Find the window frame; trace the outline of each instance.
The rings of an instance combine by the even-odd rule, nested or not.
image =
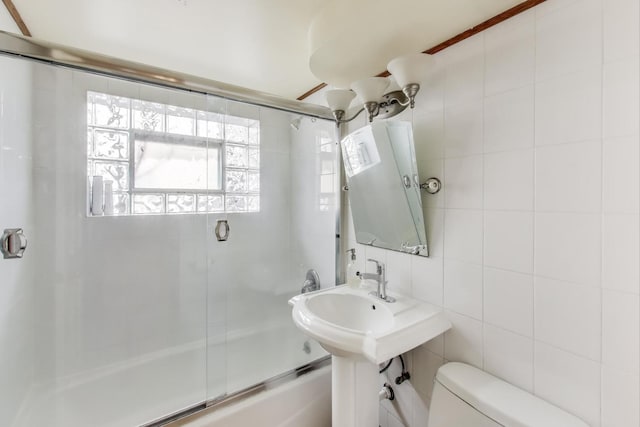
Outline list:
[[[183,107],[98,91],[87,90],[86,97],[87,111],[90,103],[97,106],[96,95],[128,100],[127,127],[104,125],[97,124],[95,109],[90,113],[93,121],[87,118],[86,131],[92,132],[91,140],[87,135],[87,146],[91,145],[86,154],[87,166],[92,163],[92,171],[87,168],[86,175],[89,181],[96,175],[95,168],[96,162],[126,165],[128,175],[127,188],[113,191],[114,197],[118,195],[127,195],[126,212],[114,213],[113,216],[129,216],[195,214],[259,213],[261,209],[261,180],[258,181],[258,190],[250,190],[249,185],[250,172],[262,177],[260,129],[261,124],[259,119],[208,111],[190,107]],[[148,141],[198,147],[204,148],[208,162],[208,149],[217,147],[219,154],[220,188],[193,189],[175,188],[151,188],[137,187],[135,182],[136,170],[136,142]],[[128,150],[126,158],[116,158],[96,155],[96,130],[111,133],[126,133],[128,138]],[[162,131],[139,129],[134,125],[134,106],[137,102],[152,103],[162,107],[163,113]],[[169,106],[194,110],[194,135],[189,135],[168,132],[167,128]],[[211,121],[211,114],[219,116],[222,120],[223,138],[198,136],[200,113],[205,115],[205,123]],[[163,199],[162,212],[135,212],[135,195],[161,195]],[[173,195],[189,195],[194,197],[193,210],[181,212],[169,212],[168,198]],[[247,150],[247,162],[245,167],[227,166],[227,145],[243,147]],[[227,191],[227,170],[244,171],[246,178],[246,192]],[[227,125],[238,126],[237,119],[247,121],[247,140],[240,142],[226,139]],[[201,196],[221,196],[222,206],[219,210],[209,210],[208,201],[205,201],[205,210],[198,209]],[[228,197],[244,196],[245,210],[228,210]],[[258,166],[251,166],[250,159],[251,150],[258,151]],[[257,197],[257,209],[250,209],[250,197]],[[251,128],[257,128],[257,137],[252,144]],[[87,205],[90,206],[91,192],[88,187]],[[88,207],[88,216],[94,216]]]

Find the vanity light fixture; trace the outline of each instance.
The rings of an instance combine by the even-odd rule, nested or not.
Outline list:
[[[361,112],[366,110],[370,123],[375,117],[384,118],[392,117],[403,111],[408,106],[413,109],[415,105],[415,98],[420,88],[420,83],[434,66],[435,61],[429,54],[420,53],[401,56],[390,61],[387,67],[390,72],[402,89],[385,93],[390,83],[389,79],[385,77],[370,77],[351,83],[351,90],[337,89],[327,91],[325,95],[327,103],[333,114],[337,124],[349,122],[358,116]],[[344,117],[353,99],[357,94],[364,106],[350,118]]]

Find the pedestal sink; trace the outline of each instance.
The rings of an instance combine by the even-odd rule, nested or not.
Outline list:
[[[293,306],[292,315],[294,323],[307,335],[315,340],[332,355],[332,427],[367,427],[378,426],[378,376],[379,364],[420,345],[445,332],[452,326],[439,308],[412,298],[389,292],[396,300],[391,304],[368,294],[375,288],[366,285],[355,288],[342,285],[328,289],[295,296],[288,303]]]

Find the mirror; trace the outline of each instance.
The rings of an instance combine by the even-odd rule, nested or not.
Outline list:
[[[361,128],[343,138],[341,145],[348,185],[348,194],[354,223],[356,239],[358,243],[427,257],[428,253],[420,189],[411,123],[396,121],[380,121]]]

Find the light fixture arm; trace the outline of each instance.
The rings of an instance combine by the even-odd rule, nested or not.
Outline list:
[[[370,123],[375,117],[384,118],[393,117],[406,109],[410,105],[412,100],[402,91],[398,90],[387,93],[383,96],[379,102],[370,102],[365,104],[363,108],[359,109],[355,114],[348,118],[344,118],[345,114],[345,110],[335,110],[333,113],[337,126],[343,123],[347,123],[353,120],[366,110],[368,112]],[[413,94],[417,93],[419,87],[416,83],[417,88]]]
[[[400,106],[405,107],[410,105],[410,99],[405,96],[397,96],[397,95],[402,92],[396,91],[389,93],[389,98],[388,100],[381,103],[381,107],[383,107],[394,102],[398,103]]]
[[[336,110],[331,113],[333,113],[336,124],[338,126],[342,123],[347,123],[351,121],[357,117],[361,113],[366,109],[363,107],[357,111],[353,116],[347,119],[343,119],[345,112],[344,110]]]

